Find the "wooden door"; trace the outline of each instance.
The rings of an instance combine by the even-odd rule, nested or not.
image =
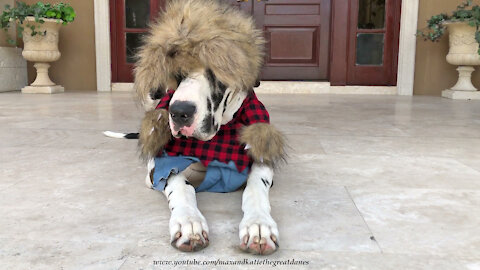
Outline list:
[[[329,53],[330,27],[330,0],[258,0],[253,2],[254,17],[258,27],[264,31],[267,40],[265,65],[261,76],[263,80],[324,80],[328,78]]]
[[[134,56],[137,49],[141,44],[142,38],[148,30],[148,24],[158,16],[159,10],[164,7],[165,0],[110,0],[110,13],[112,57],[112,82],[133,82],[133,69],[135,60]]]
[[[220,0],[229,4],[236,7],[248,14],[250,15],[253,14],[253,4],[254,0],[250,1],[246,0]]]
[[[348,53],[348,61],[347,84],[352,85],[396,85],[396,80],[397,70],[400,14],[401,0],[350,0],[350,17]]]

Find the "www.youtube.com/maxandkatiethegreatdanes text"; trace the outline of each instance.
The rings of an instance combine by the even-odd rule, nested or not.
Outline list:
[[[284,260],[257,259],[246,259],[241,260],[225,260],[221,259],[211,260],[199,260],[195,259],[177,260],[153,260],[153,266],[159,266],[157,267],[166,266],[228,266],[239,265],[258,266],[269,266],[273,267],[280,266],[289,266],[293,265],[298,266],[304,266],[309,265],[309,261],[303,260],[288,259]]]

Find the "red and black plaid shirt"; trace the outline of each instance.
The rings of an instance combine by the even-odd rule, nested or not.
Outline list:
[[[242,104],[229,123],[222,125],[214,137],[208,141],[203,141],[192,138],[172,138],[168,144],[164,148],[168,155],[173,156],[190,156],[198,158],[206,168],[211,161],[216,160],[228,164],[231,160],[235,163],[239,172],[242,172],[245,168],[250,167],[253,162],[245,150],[245,145],[241,145],[238,140],[239,131],[243,126],[258,123],[269,123],[269,115],[265,107],[257,98],[252,90],[245,99]],[[159,109],[168,109],[170,101],[175,91],[171,89],[160,101],[156,108]]]

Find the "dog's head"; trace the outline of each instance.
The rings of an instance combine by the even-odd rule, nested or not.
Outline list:
[[[155,99],[161,98],[168,89],[177,89],[170,103],[170,122],[173,136],[191,136],[203,140],[211,139],[228,117],[223,116],[233,108],[240,105],[235,102],[238,98],[243,99],[254,86],[259,74],[263,62],[265,41],[262,32],[255,28],[255,23],[252,17],[220,0],[176,0],[169,3],[157,22],[153,24],[138,53],[135,69],[135,88],[139,99],[147,111],[155,107]]]
[[[178,75],[176,77],[178,86],[170,101],[169,108],[169,123],[172,135],[175,137],[187,136],[185,137],[193,137],[200,140],[209,140],[215,136],[221,125],[228,123],[239,108],[247,94],[245,91],[235,91],[220,81],[211,69],[199,69],[184,76]]]

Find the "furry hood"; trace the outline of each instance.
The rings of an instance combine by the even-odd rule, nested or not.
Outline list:
[[[165,11],[160,14],[158,21],[151,26],[150,33],[144,40],[144,45],[140,48],[135,69],[135,88],[138,96],[143,105],[149,110],[152,93],[161,98],[167,89],[176,88],[176,78],[187,75],[192,71],[205,69],[209,68],[222,83],[236,91],[247,91],[252,89],[259,75],[263,60],[263,48],[265,43],[262,32],[256,29],[253,19],[239,10],[216,0],[173,0],[168,3]]]

